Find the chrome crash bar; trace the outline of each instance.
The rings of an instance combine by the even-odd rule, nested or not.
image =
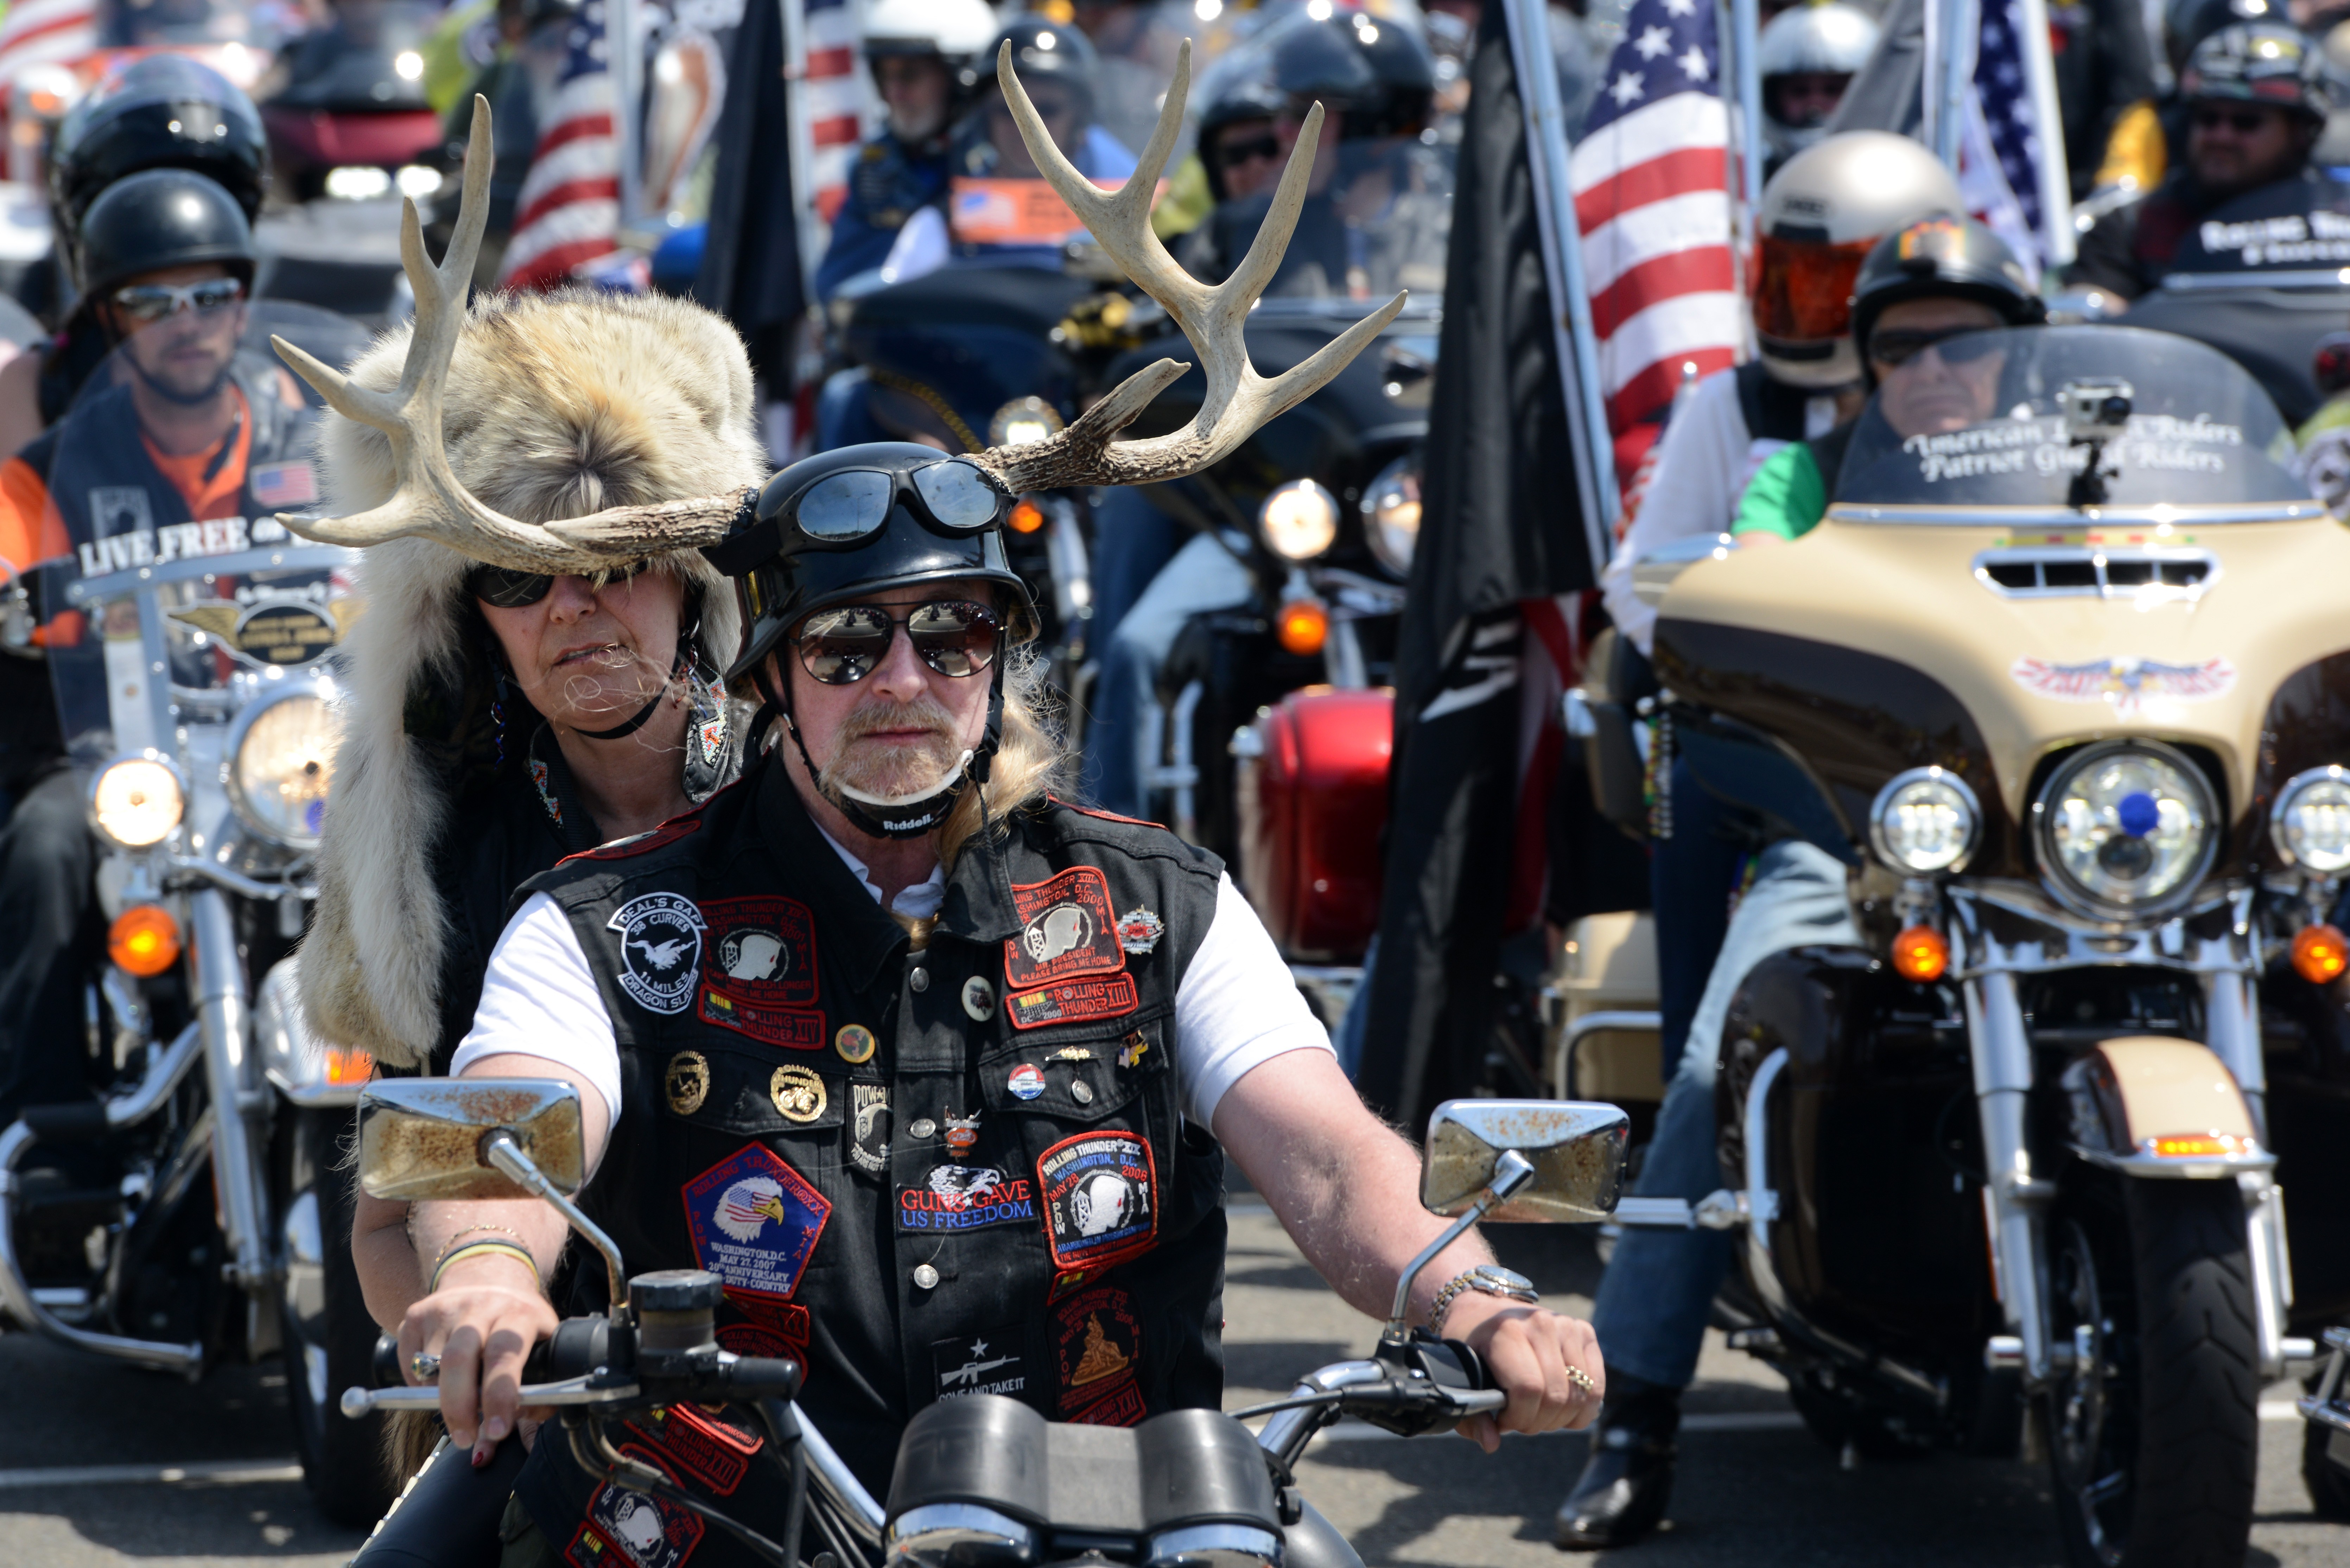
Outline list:
[[[190,1376],[202,1370],[203,1345],[140,1340],[84,1330],[64,1323],[47,1310],[24,1275],[15,1242],[16,1210],[21,1189],[16,1169],[25,1154],[40,1137],[31,1125],[21,1119],[0,1134],[0,1307],[26,1326],[59,1342],[88,1351]],[[192,1023],[153,1058],[139,1085],[102,1103],[104,1120],[109,1130],[137,1124],[168,1103],[204,1047],[201,1023]]]

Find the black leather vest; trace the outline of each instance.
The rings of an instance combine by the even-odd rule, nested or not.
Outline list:
[[[972,843],[955,865],[937,926],[919,953],[818,832],[772,756],[696,810],[640,838],[575,857],[528,884],[566,909],[596,974],[619,1041],[624,1108],[583,1204],[613,1234],[631,1271],[700,1266],[726,1279],[721,1342],[742,1354],[799,1355],[808,1370],[800,1407],[878,1497],[885,1491],[905,1421],[933,1399],[988,1391],[1024,1400],[1055,1419],[1128,1425],[1164,1409],[1217,1406],[1222,1397],[1222,1153],[1180,1116],[1174,998],[1215,911],[1220,864],[1160,828],[1048,803],[1014,815],[1001,844]],[[580,1563],[705,1563],[749,1562],[731,1537],[679,1511],[597,1487],[548,1428],[517,1490],[554,1547]],[[763,1454],[732,1469],[711,1460],[729,1439],[698,1428],[676,1455],[641,1429],[631,1440],[682,1482],[770,1533],[781,1527],[782,1480]],[[581,1259],[565,1311],[598,1311],[605,1286],[593,1259]]]

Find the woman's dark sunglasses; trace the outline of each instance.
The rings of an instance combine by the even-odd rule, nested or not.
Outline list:
[[[1969,364],[2003,347],[1995,332],[1975,325],[1939,330],[1907,329],[1883,330],[1871,334],[1868,342],[1868,357],[1880,364],[1898,367],[1905,364],[1929,348],[1934,348],[1946,364]]]
[[[1216,155],[1220,166],[1227,170],[1254,160],[1277,160],[1280,156],[1279,143],[1274,134],[1269,131],[1248,140],[1222,142],[1217,149]]]
[[[795,639],[803,666],[817,682],[833,686],[854,684],[868,676],[885,659],[899,628],[902,626],[915,652],[931,670],[952,678],[967,677],[988,669],[996,657],[1003,637],[1002,624],[985,606],[968,600],[940,600],[914,606],[904,618],[894,618],[879,606],[849,606],[819,611],[804,623]]]
[[[901,494],[909,491],[927,515],[941,527],[964,533],[993,524],[1006,498],[975,464],[951,459],[925,465],[904,476],[882,470],[854,469],[834,473],[814,483],[796,498],[792,507],[795,526],[806,537],[826,544],[850,544],[879,532]]]
[[[555,576],[484,565],[474,567],[463,580],[467,593],[496,607],[510,609],[527,607],[544,600],[551,590]],[[613,581],[626,581],[635,575],[635,566],[613,574]]]

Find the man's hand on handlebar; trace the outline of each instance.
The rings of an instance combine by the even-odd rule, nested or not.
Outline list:
[[[1507,1393],[1508,1402],[1499,1417],[1479,1416],[1461,1421],[1457,1429],[1491,1453],[1497,1449],[1503,1430],[1531,1434],[1588,1426],[1599,1413],[1606,1376],[1596,1336],[1588,1322],[1470,1291],[1457,1298],[1445,1315],[1444,1335],[1466,1342],[1483,1360],[1488,1384]],[[1579,1369],[1594,1386],[1588,1391],[1569,1376],[1568,1368]]]
[[[438,1382],[442,1417],[452,1443],[473,1447],[474,1466],[482,1466],[524,1415],[542,1419],[547,1411],[524,1411],[518,1405],[525,1359],[536,1343],[553,1335],[559,1320],[528,1266],[509,1254],[493,1253],[458,1261],[446,1270],[438,1291],[411,1304],[398,1331],[402,1363],[411,1384]],[[437,1378],[419,1377],[416,1363],[419,1355],[440,1357]]]

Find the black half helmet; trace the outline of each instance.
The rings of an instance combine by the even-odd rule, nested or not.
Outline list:
[[[161,54],[143,57],[110,73],[60,121],[47,165],[52,202],[69,234],[99,192],[138,171],[165,168],[185,169],[209,178],[231,192],[249,223],[258,216],[269,174],[269,145],[257,110],[248,97],[216,71],[185,56]]]
[[[1039,623],[1029,587],[1007,564],[1001,527],[1014,500],[977,463],[914,443],[883,442],[847,447],[802,460],[771,477],[757,499],[752,522],[703,554],[736,583],[744,630],[741,651],[726,673],[730,681],[750,673],[792,628],[818,610],[914,583],[973,579],[1001,585],[1005,596],[1001,613],[1014,643],[1035,637]]]
[[[78,285],[85,298],[100,298],[139,275],[202,263],[217,263],[250,286],[258,259],[253,234],[237,200],[219,184],[202,175],[175,168],[148,170],[128,176],[103,190],[83,215],[78,265]]]
[[[1950,297],[1971,299],[1991,307],[2009,327],[2035,325],[2046,320],[2045,306],[2012,251],[1991,228],[1969,216],[1943,215],[1915,222],[1884,237],[1866,255],[1856,276],[1851,308],[1853,335],[1866,366],[1866,347],[1877,318],[1891,305],[1908,299]]]

